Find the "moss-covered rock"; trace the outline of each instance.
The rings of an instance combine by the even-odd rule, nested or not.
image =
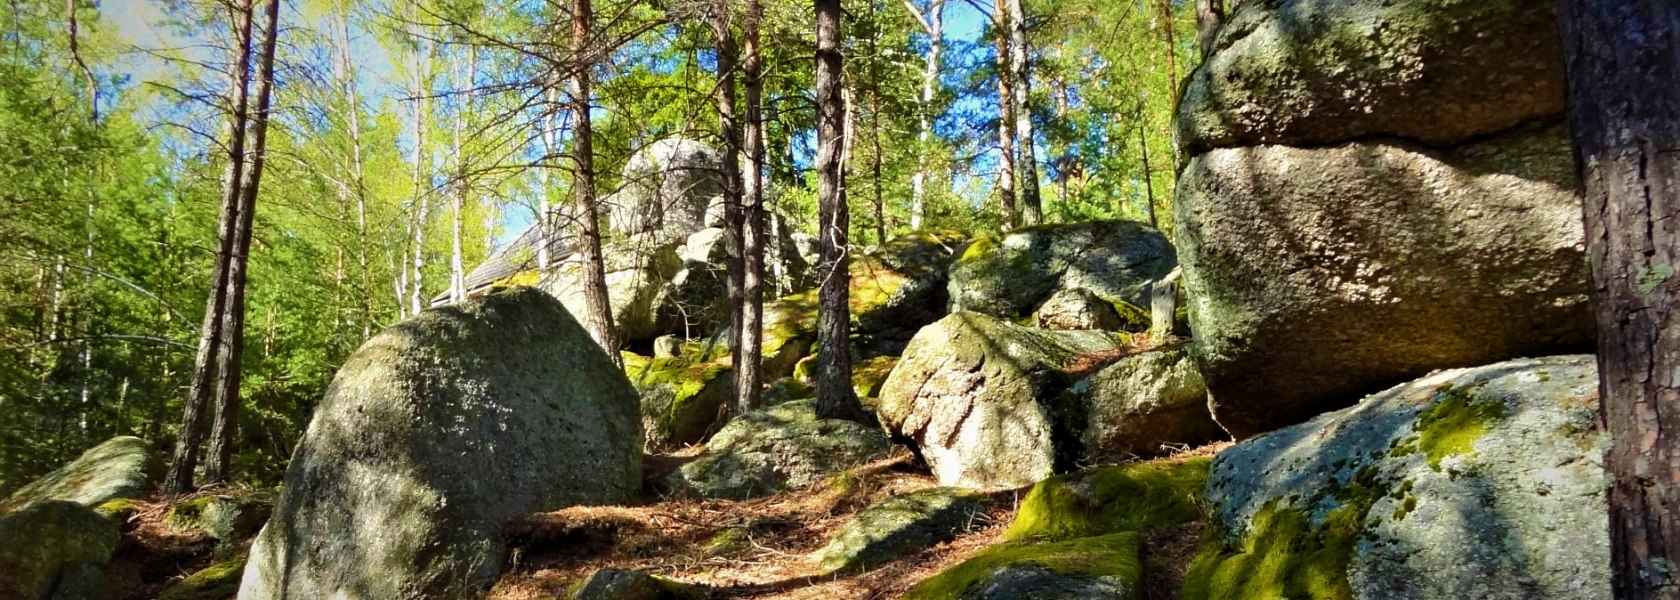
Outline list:
[[[54,501],[69,501],[93,508],[114,499],[139,497],[149,491],[159,470],[151,456],[146,442],[138,438],[124,436],[110,439],[86,451],[72,462],[17,490],[0,502],[0,515],[5,515],[37,502]]]
[[[1212,396],[1217,420],[1239,438],[1287,425],[1437,369],[1482,365],[1510,358],[1589,350],[1595,333],[1587,308],[1586,270],[1570,143],[1561,126],[1514,132],[1443,152],[1376,140],[1307,149],[1273,146],[1215,150],[1196,157],[1182,173],[1175,202],[1177,237],[1195,340],[1193,349]]]
[[[1190,77],[1178,109],[1177,136],[1189,157],[1211,148],[1265,144],[1317,145],[1388,135],[1444,146],[1532,120],[1561,114],[1564,106],[1564,76],[1554,3],[1515,0],[1394,0],[1377,3],[1359,0],[1278,0],[1241,3],[1219,31],[1213,53]]]
[[[1008,323],[986,315],[964,312],[951,315],[921,330],[882,386],[878,411],[883,426],[895,436],[913,441],[942,485],[981,488],[1008,488],[1029,485],[1057,471],[1069,469],[1078,456],[1078,435],[1064,430],[1066,407],[1061,406],[1062,392],[1083,376],[1080,370],[1097,368],[1122,356],[1125,341],[1115,334],[1098,331],[1047,331]]]
[[[1147,462],[1101,467],[1049,478],[1033,486],[1019,506],[1015,519],[1003,535],[1010,541],[1037,540],[1062,540],[1128,531],[1146,533],[1155,528],[1198,520],[1201,516],[1201,506],[1211,458],[1197,457],[1184,460],[1163,459]]]
[[[900,555],[952,539],[976,525],[975,517],[985,508],[979,495],[958,488],[938,487],[893,496],[874,503],[860,512],[824,547],[815,554],[815,561],[826,572],[865,569],[884,563]]]
[[[246,600],[289,598],[377,599],[420,596],[443,599],[480,597],[500,573],[505,552],[502,528],[514,518],[573,505],[624,503],[637,497],[642,487],[641,459],[643,447],[637,395],[623,375],[560,304],[537,290],[523,288],[425,312],[377,334],[347,359],[317,409],[290,462],[275,514],[254,542],[239,594]]]
[[[604,568],[596,571],[568,591],[566,600],[699,600],[707,596],[698,588],[638,571],[612,568]]]
[[[1194,362],[1183,348],[1169,348],[1128,356],[1069,387],[1062,403],[1069,407],[1070,429],[1078,432],[1082,443],[1082,462],[1089,464],[1112,463],[1164,454],[1174,447],[1195,446],[1224,437],[1224,432],[1214,420],[1209,408],[1207,390]]]
[[[1609,599],[1609,539],[1604,522],[1606,477],[1597,460],[1607,440],[1596,431],[1597,379],[1592,356],[1514,360],[1479,368],[1447,371],[1373,395],[1354,407],[1248,440],[1220,453],[1212,468],[1207,495],[1211,515],[1206,537],[1187,578],[1184,600],[1239,600],[1251,598],[1316,598],[1343,600],[1479,598],[1497,600]]]
[[[1150,283],[1169,274],[1177,264],[1171,244],[1162,233],[1142,223],[1127,221],[1096,221],[1022,228],[1001,236],[980,237],[969,242],[951,266],[948,287],[951,311],[973,311],[1013,321],[1031,317],[1055,293],[1062,290],[1084,290],[1109,303],[1123,302],[1135,306],[1149,305],[1144,295]],[[1135,325],[1147,329],[1149,319],[1145,318]]]
[[[97,567],[109,561],[120,540],[119,524],[76,502],[61,500],[41,500],[0,517],[0,598],[27,600],[45,600],[58,597],[61,590],[67,596],[99,588],[100,571]]]
[[[1007,543],[984,550],[967,560],[913,587],[905,596],[906,600],[1135,600],[1141,597],[1140,535],[1133,531],[1059,542],[1040,543],[1026,542]]]
[[[245,553],[239,553],[214,563],[165,588],[159,595],[158,600],[226,600],[235,596],[239,591],[240,577],[246,566],[248,557]]]
[[[721,427],[726,419],[728,407],[734,396],[733,370],[729,358],[707,359],[702,350],[694,350],[674,357],[650,359],[629,353],[623,353],[626,374],[640,395],[642,423],[649,448],[671,448],[703,442],[707,436]]]
[[[817,418],[813,401],[803,400],[789,402],[750,412],[731,421],[708,441],[706,451],[698,459],[683,465],[665,479],[665,485],[675,496],[743,499],[773,494],[785,489],[806,486],[860,464],[883,458],[891,451],[892,445],[881,431],[851,421]]]

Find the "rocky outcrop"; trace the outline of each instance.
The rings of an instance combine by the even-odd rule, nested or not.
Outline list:
[[[815,557],[818,566],[826,572],[868,569],[904,554],[950,540],[978,525],[976,518],[985,507],[979,495],[957,488],[935,487],[893,496],[874,503],[857,514]]]
[[[846,420],[817,418],[813,401],[802,400],[788,402],[751,412],[736,418],[711,438],[699,459],[685,464],[665,479],[665,486],[675,495],[687,497],[743,499],[770,495],[786,489],[809,485],[849,468],[886,457],[893,446],[879,430]]]
[[[1388,2],[1282,0],[1242,3],[1220,31],[1212,54],[1191,78],[1179,108],[1178,137],[1186,160],[1175,196],[1176,236],[1198,356],[1220,423],[1240,438],[1294,423],[1434,369],[1475,366],[1512,358],[1587,350],[1592,342],[1573,157],[1563,122],[1563,76],[1553,4],[1515,1],[1397,0]]]
[[[977,313],[958,312],[926,327],[914,338],[882,387],[878,412],[883,426],[894,436],[913,441],[941,484],[975,488],[1009,488],[1029,485],[1055,472],[1058,465],[1070,466],[1077,455],[1077,441],[1061,428],[1063,411],[1057,403],[1063,391],[1082,377],[1078,370],[1091,370],[1119,357],[1125,344],[1116,334],[1097,331],[1053,332],[1015,325]]]
[[[702,591],[690,586],[638,571],[613,568],[604,568],[596,571],[568,591],[567,600],[699,600],[707,596]]]
[[[51,501],[67,501],[90,507],[96,507],[110,500],[141,497],[154,485],[153,477],[158,471],[145,442],[139,438],[123,436],[113,438],[86,451],[75,460],[21,488],[0,502],[0,517],[35,503]]]
[[[1178,112],[1177,135],[1190,156],[1212,148],[1268,144],[1311,146],[1366,137],[1398,137],[1433,145],[1453,145],[1473,137],[1498,132],[1527,121],[1558,116],[1564,108],[1563,63],[1553,3],[1518,0],[1402,0],[1383,2],[1356,0],[1241,2],[1218,33],[1213,54],[1190,77]]]
[[[1240,437],[1299,421],[1370,392],[1442,367],[1474,366],[1513,357],[1586,348],[1594,333],[1587,309],[1579,202],[1574,195],[1573,164],[1566,135],[1559,128],[1514,133],[1443,153],[1395,143],[1363,142],[1311,149],[1270,146],[1210,151],[1193,159],[1180,180],[1177,224],[1197,354],[1221,424]]]
[[[1610,598],[1609,541],[1605,520],[1607,479],[1599,460],[1608,440],[1596,430],[1598,381],[1592,356],[1514,360],[1477,368],[1444,371],[1373,395],[1353,407],[1248,440],[1222,452],[1214,462],[1207,492],[1212,533],[1190,570],[1185,600],[1310,596],[1366,600],[1385,599],[1590,600]]]
[[[35,502],[0,517],[0,598],[27,600],[94,600],[103,596],[103,565],[110,560],[120,541],[119,524],[88,507],[73,501],[48,499]]]
[[[611,313],[621,335],[628,341],[650,340],[666,332],[660,319],[659,309],[665,301],[668,283],[682,267],[675,242],[660,242],[655,236],[643,235],[610,243],[603,248],[605,276]],[[575,254],[558,264],[542,278],[539,287],[559,300],[579,322],[585,321],[587,306],[584,294],[584,275],[581,258]]]
[[[708,210],[722,195],[722,159],[717,151],[703,142],[684,138],[667,138],[649,144],[632,155],[621,172],[622,190],[603,198],[603,209],[609,213],[611,230],[626,236],[650,234],[662,241],[678,241],[708,226]]]
[[[1083,464],[1113,463],[1164,454],[1170,447],[1197,446],[1223,437],[1223,431],[1214,421],[1208,405],[1206,388],[1194,363],[1184,349],[1164,349],[1128,356],[1069,387],[1061,404],[1069,408],[1070,429],[1079,432]]]
[[[291,460],[274,516],[254,541],[239,593],[244,599],[317,598],[374,599],[405,597],[477,598],[498,576],[504,559],[503,525],[517,517],[572,505],[626,503],[640,491],[642,440],[635,390],[559,303],[537,290],[520,288],[449,307],[427,311],[374,336],[347,360],[329,388]]]
[[[1122,318],[1115,305],[1085,289],[1067,289],[1055,291],[1034,313],[1034,323],[1041,328],[1055,330],[1104,330],[1113,331],[1138,330],[1140,323],[1141,311],[1129,310],[1133,307],[1125,307],[1134,318],[1132,323]]]
[[[1162,233],[1141,223],[1130,221],[1097,221],[1090,222],[1029,227],[998,236],[981,237],[970,241],[950,268],[948,287],[951,311],[972,311],[1012,320],[1028,317],[1059,292],[1066,290],[1084,290],[1116,308],[1129,330],[1140,331],[1148,327],[1148,315],[1138,308],[1150,306],[1146,294],[1150,283],[1168,275],[1176,265],[1173,247]]]

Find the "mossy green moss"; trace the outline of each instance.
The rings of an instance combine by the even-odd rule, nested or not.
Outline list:
[[[234,596],[238,591],[240,582],[247,560],[247,554],[241,553],[212,564],[163,590],[159,596],[159,600],[222,600]]]
[[[1412,498],[1411,507],[1416,505],[1409,482],[1396,488],[1382,478],[1375,466],[1368,465],[1356,471],[1346,485],[1330,490],[1323,490],[1299,504],[1294,496],[1270,501],[1255,513],[1244,536],[1234,546],[1227,546],[1228,535],[1217,527],[1207,527],[1198,553],[1190,566],[1181,600],[1352,600],[1352,589],[1347,576],[1357,542],[1380,517],[1369,517],[1372,507],[1385,496]],[[1319,506],[1326,496],[1335,498],[1335,507],[1317,523],[1302,507]]]
[[[1057,540],[1125,531],[1145,532],[1156,527],[1193,521],[1201,516],[1201,504],[1212,458],[1197,457],[1186,460],[1165,459],[1133,464],[1097,468],[1077,473],[1052,477],[1035,485],[1021,503],[1014,521],[1004,534],[1006,540],[1044,539]]]
[[[625,354],[625,373],[637,390],[643,392],[658,389],[668,390],[669,402],[662,402],[666,397],[643,394],[642,410],[644,425],[650,429],[647,433],[649,439],[658,443],[691,443],[700,441],[717,420],[720,405],[726,404],[734,386],[728,374],[733,371],[728,359],[702,360],[702,353],[685,353],[680,356],[649,359],[632,354]]]
[[[201,518],[206,510],[218,499],[213,496],[202,496],[183,501],[172,506],[165,518],[165,522],[170,528],[181,532],[194,531],[202,527]]]
[[[956,600],[969,588],[1000,569],[1015,565],[1034,565],[1062,575],[1081,577],[1110,577],[1135,584],[1141,578],[1142,570],[1139,554],[1141,536],[1133,531],[1052,543],[1006,543],[981,551],[969,559],[915,586],[903,597],[907,600]]]
[[[1492,422],[1505,417],[1505,405],[1499,399],[1478,399],[1480,385],[1456,387],[1444,385],[1439,389],[1432,405],[1420,412],[1415,423],[1416,435],[1407,438],[1396,445],[1390,455],[1399,456],[1419,452],[1425,455],[1431,468],[1439,472],[1443,458],[1471,452],[1476,441],[1486,435]]]
[[[125,521],[140,508],[134,499],[119,498],[104,502],[93,510],[106,517],[120,522]]]
[[[882,385],[900,358],[893,356],[880,356],[856,362],[853,366],[852,375],[852,381],[856,394],[861,398],[872,398],[878,396]]]
[[[1131,303],[1123,300],[1112,300],[1111,304],[1121,320],[1124,331],[1135,333],[1147,331],[1153,322],[1150,312]]]
[[[745,549],[750,545],[749,530],[744,527],[731,527],[722,530],[713,535],[708,542],[706,549],[708,556],[715,557],[726,557],[737,553]]]

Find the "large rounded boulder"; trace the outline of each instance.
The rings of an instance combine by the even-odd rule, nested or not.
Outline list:
[[[948,288],[951,310],[978,312],[1015,321],[1032,315],[1060,292],[1088,294],[1120,311],[1123,323],[1134,331],[1148,327],[1148,319],[1138,307],[1150,306],[1146,294],[1151,283],[1168,275],[1177,266],[1173,247],[1162,233],[1144,224],[1130,221],[1096,221],[1025,228],[1002,235],[977,238],[969,243],[950,267]],[[1052,312],[1062,312],[1054,302]]]
[[[1192,75],[1179,109],[1178,136],[1185,162],[1175,196],[1176,236],[1197,355],[1220,423],[1239,438],[1294,424],[1368,394],[1439,369],[1475,366],[1518,357],[1581,351],[1591,347],[1583,240],[1570,139],[1563,122],[1563,77],[1554,4],[1544,2],[1435,0],[1282,0],[1242,3],[1220,29],[1211,55]]]
[[[1177,207],[1178,238],[1197,353],[1221,424],[1240,438],[1300,421],[1369,393],[1439,368],[1473,366],[1519,356],[1551,354],[1590,347],[1594,329],[1587,310],[1582,228],[1567,136],[1558,127],[1521,132],[1442,152],[1399,143],[1359,142],[1313,149],[1272,146],[1216,150],[1195,157],[1181,177]]]
[[[854,467],[887,457],[894,447],[881,430],[848,420],[819,418],[814,400],[797,400],[752,411],[733,419],[707,442],[705,453],[666,476],[663,484],[674,495],[681,497],[746,499],[772,495],[787,489],[810,485]]]
[[[987,489],[1024,487],[1072,465],[1077,456],[1077,436],[1066,433],[1059,397],[1086,372],[1121,357],[1125,341],[1115,334],[1099,331],[1049,331],[1020,326],[977,313],[958,312],[932,324],[916,335],[883,385],[877,410],[883,426],[895,436],[913,442],[942,485]]]
[[[1504,362],[1483,367],[1444,371],[1367,397],[1356,406],[1248,440],[1225,450],[1215,459],[1208,484],[1209,534],[1191,567],[1183,596],[1187,600],[1229,600],[1290,597],[1437,600],[1468,598],[1491,600],[1609,600],[1610,541],[1605,518],[1608,479],[1600,460],[1608,439],[1597,430],[1598,381],[1593,357],[1580,355]]]
[[[675,242],[662,242],[655,235],[641,235],[616,241],[603,247],[604,275],[611,314],[620,333],[628,341],[646,341],[665,333],[659,310],[665,300],[670,280],[682,267]],[[568,311],[581,322],[587,313],[587,302],[585,296],[585,274],[580,255],[572,254],[540,279],[540,287],[561,301]]]
[[[383,331],[348,358],[325,395],[292,458],[275,513],[253,543],[239,597],[253,600],[319,598],[470,598],[480,596],[497,578],[505,557],[502,527],[514,517],[581,504],[610,504],[631,501],[640,490],[642,440],[636,391],[561,304],[538,290],[520,288],[453,306],[430,310]]]
[[[96,507],[110,500],[139,498],[149,492],[160,469],[152,458],[147,443],[139,438],[128,436],[118,436],[91,448],[70,463],[20,488],[0,502],[0,516],[36,503],[52,501],[69,501],[89,507]]]

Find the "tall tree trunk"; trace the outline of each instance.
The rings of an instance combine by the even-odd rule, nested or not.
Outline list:
[[[408,274],[405,290],[407,294],[408,316],[419,314],[423,308],[425,253],[425,237],[430,214],[430,156],[426,149],[427,119],[431,110],[431,69],[432,48],[416,24],[410,34],[417,41],[413,55],[413,87],[411,92],[415,102],[412,135],[414,142],[414,158],[412,176],[414,199],[411,246],[408,251],[410,264],[404,265],[404,272]],[[413,5],[416,14],[420,10],[416,1]],[[419,15],[413,17],[417,24]]]
[[[360,279],[358,327],[362,341],[369,339],[374,320],[372,277],[369,253],[367,191],[359,113],[361,108],[356,88],[356,73],[351,55],[349,27],[350,17],[347,10],[338,14],[338,56],[341,72],[339,84],[346,100],[348,132],[351,144],[350,157],[351,194],[355,204],[357,236],[356,258]]]
[[[213,269],[204,319],[201,329],[193,376],[172,461],[164,482],[165,493],[178,494],[192,489],[198,453],[204,437],[204,411],[208,408],[214,389],[218,359],[221,354],[223,315],[226,310],[229,272],[240,215],[242,174],[246,163],[245,143],[250,71],[253,5],[247,2],[233,7],[235,28],[230,77],[231,112],[228,121],[227,165],[223,182],[224,190],[218,228],[219,245]]]
[[[1168,78],[1168,90],[1170,106],[1176,111],[1179,97],[1179,84],[1176,63],[1176,44],[1172,0],[1160,0],[1158,5],[1159,17],[1161,23],[1165,48],[1165,59]]]
[[[928,147],[932,134],[933,108],[943,46],[944,10],[946,0],[932,0],[925,12],[919,9],[913,0],[904,0],[904,4],[929,38],[929,47],[925,60],[918,109],[918,129],[917,168],[912,177],[912,190],[910,228],[916,231],[924,227],[926,184],[928,176]]]
[[[1017,181],[1022,208],[1023,224],[1030,226],[1042,223],[1042,211],[1030,97],[1031,84],[1029,66],[1030,51],[1026,34],[1027,22],[1022,0],[1008,0],[1010,27],[1010,69],[1012,73],[1017,160],[1016,165],[1018,172]]]
[[[720,2],[715,7],[711,22],[715,34],[717,79],[714,97],[718,113],[722,147],[721,169],[722,173],[725,238],[727,246],[727,265],[726,300],[730,321],[728,345],[731,356],[738,362],[744,362],[742,310],[745,284],[741,174],[739,170],[741,151],[740,124],[736,113],[737,47],[729,15],[729,2]]]
[[[841,17],[841,0],[815,0],[816,34],[817,159],[819,220],[819,297],[817,414],[823,418],[866,419],[852,386],[849,341],[849,216],[843,187],[841,163],[846,111],[842,88]]]
[[[1146,187],[1146,213],[1148,221],[1151,227],[1159,229],[1159,225],[1155,202],[1152,174],[1148,146],[1144,125],[1140,120],[1138,127],[1138,134],[1142,158],[1143,180]]]
[[[223,334],[227,338],[222,348],[218,399],[219,405],[212,433],[212,441],[205,475],[207,484],[226,484],[231,464],[240,405],[241,364],[244,342],[247,274],[255,208],[266,153],[266,131],[269,120],[274,79],[274,59],[279,22],[280,0],[269,0],[266,12],[266,26],[261,50],[256,93],[256,112],[250,117],[251,141],[248,163],[242,175],[240,207],[235,246],[228,275],[228,303]]]
[[[1196,0],[1197,23],[1199,43],[1204,59],[1212,52],[1218,29],[1224,17],[1224,0]]]
[[[737,415],[756,408],[760,402],[762,384],[760,372],[762,349],[764,242],[764,176],[766,155],[764,139],[763,94],[763,70],[759,32],[763,14],[760,0],[747,0],[746,16],[743,23],[745,92],[745,116],[744,131],[747,172],[743,175],[744,203],[742,219],[743,261],[742,297],[739,312],[740,352],[734,366],[737,399],[735,408]]]
[[[1670,0],[1562,0],[1560,12],[1568,77],[1570,122],[1584,194],[1584,210],[1594,312],[1597,317],[1601,407],[1613,441],[1605,462],[1613,478],[1608,496],[1614,596],[1621,600],[1672,600],[1680,598],[1680,434],[1680,300],[1680,96],[1680,6]]]
[[[472,46],[467,52],[464,80],[457,84],[458,89],[464,89],[454,117],[453,155],[455,160],[455,173],[452,184],[451,274],[450,295],[452,303],[464,301],[467,295],[464,250],[464,230],[466,199],[470,185],[467,180],[464,140],[467,112],[472,108],[477,70],[477,46]]]
[[[545,84],[545,107],[539,120],[540,134],[544,151],[542,164],[538,170],[539,187],[539,207],[534,225],[537,229],[537,262],[539,273],[544,274],[548,272],[552,258],[550,254],[551,241],[556,233],[554,229],[554,218],[551,214],[554,204],[551,199],[552,191],[551,175],[552,161],[559,148],[554,120],[558,107],[558,92],[553,84]]]
[[[998,186],[1003,225],[1005,232],[1019,225],[1015,188],[1017,172],[1015,166],[1014,95],[1010,59],[1011,52],[1008,40],[1008,33],[1006,0],[997,0],[995,14],[997,22],[996,53],[996,69],[998,77],[999,137],[1000,157],[998,171]]]
[[[580,231],[586,312],[585,323],[594,338],[615,365],[622,363],[619,348],[622,343],[612,316],[606,283],[594,175],[591,103],[591,69],[595,59],[590,38],[593,18],[591,0],[573,0],[572,49],[578,64],[573,80],[572,111],[575,125],[573,156],[575,165],[574,188]]]
[[[882,182],[883,163],[881,153],[881,109],[879,81],[868,81],[867,95],[870,105],[870,137],[872,153],[870,163],[872,202],[874,213],[876,243],[882,245],[886,242],[887,229]],[[869,38],[868,49],[870,56],[879,56],[880,28],[871,28],[872,32]],[[872,10],[879,11],[872,5]]]

